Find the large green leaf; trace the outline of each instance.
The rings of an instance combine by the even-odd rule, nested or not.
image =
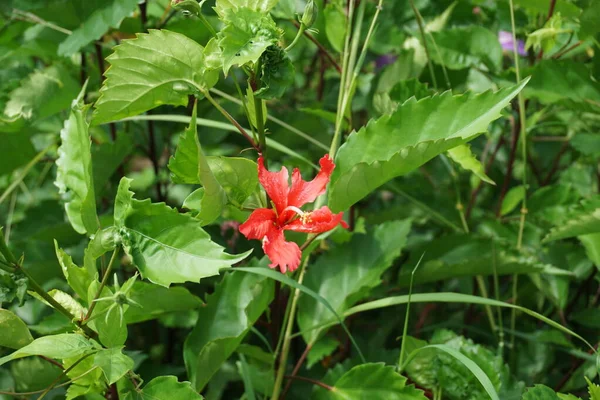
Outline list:
[[[153,319],[179,311],[198,309],[202,306],[202,301],[197,297],[192,294],[185,288],[180,286],[167,288],[141,281],[137,281],[131,290],[130,294],[130,298],[142,307],[130,307],[125,313],[125,320],[127,324],[137,323]]]
[[[120,397],[122,400],[201,400],[204,398],[193,389],[189,382],[178,382],[177,377],[173,376],[160,376],[153,379],[149,382],[141,389],[133,388]]]
[[[29,344],[4,357],[0,358],[0,365],[16,359],[34,355],[40,355],[51,358],[61,359],[78,356],[91,351],[94,349],[93,343],[79,334],[61,334],[57,335],[40,337]]]
[[[281,34],[271,16],[261,11],[256,11],[246,8],[240,8],[236,10],[230,9],[225,12],[225,19],[228,23],[225,27],[219,34],[219,45],[222,49],[223,63],[223,70],[226,75],[233,65],[241,66],[249,62],[256,63],[263,53],[268,47],[276,44]]]
[[[212,171],[205,155],[204,154],[198,137],[196,120],[197,116],[197,104],[195,104],[193,109],[192,118],[188,127],[182,135],[176,152],[169,162],[169,169],[174,172],[175,177],[181,174],[188,175],[188,171],[195,170],[196,181],[203,186],[203,194],[200,203],[200,209],[196,218],[200,221],[201,225],[206,225],[217,219],[221,214],[223,209],[227,202],[227,196],[223,188],[218,181]]]
[[[136,39],[126,40],[116,47],[114,53],[106,59],[112,66],[105,72],[106,79],[101,90],[101,95],[96,103],[93,118],[93,124],[104,123],[139,114],[163,104],[178,105],[188,105],[188,94],[196,94],[213,86],[218,81],[218,72],[206,70],[202,46],[184,35],[166,30],[150,30],[148,34],[138,34]]]
[[[21,86],[10,93],[8,102],[4,111],[7,116],[14,117],[20,115],[28,119],[35,118],[41,119],[55,114],[68,107],[76,96],[80,89],[79,84],[70,74],[65,67],[59,64],[55,64],[44,69],[38,69],[22,82]]]
[[[89,107],[83,104],[83,98],[85,91],[85,86],[72,105],[71,112],[69,117],[60,133],[62,143],[58,150],[59,157],[56,161],[57,169],[55,184],[65,199],[65,208],[68,219],[75,230],[80,233],[94,234],[98,229],[98,218],[96,212],[96,207],[92,168],[90,135],[88,131],[89,125],[86,120],[86,113]]]
[[[549,104],[564,100],[569,100],[579,104],[585,104],[589,102],[600,103],[600,83],[594,81],[590,79],[591,75],[590,71],[585,64],[571,60],[545,60],[524,72],[532,76],[530,81],[523,93],[527,97],[535,98],[544,104]]]
[[[16,349],[22,348],[32,342],[33,338],[26,324],[11,311],[0,308],[0,346]]]
[[[216,0],[215,6],[215,10],[220,17],[225,17],[230,10],[236,11],[241,8],[246,8],[251,10],[260,12],[263,14],[267,14],[272,8],[276,6],[279,0]]]
[[[410,269],[401,269],[398,284],[403,287],[408,287],[412,278],[415,284],[436,282],[458,277],[473,276],[490,276],[496,274],[500,276],[512,274],[547,273],[558,273],[563,271],[542,262],[536,257],[516,252],[511,244],[493,243],[489,238],[481,238],[471,235],[453,234],[429,241],[413,249],[412,256],[408,261],[408,265],[415,265],[421,255],[424,254],[421,265],[415,272],[413,277]]]
[[[127,372],[133,368],[134,362],[131,358],[123,354],[120,348],[111,348],[109,349],[104,349],[98,352],[94,357],[93,364],[101,369],[109,385],[114,383],[124,376]]]
[[[304,282],[305,286],[316,292],[326,299],[339,315],[369,294],[369,290],[380,283],[380,275],[391,266],[394,259],[400,255],[410,229],[411,224],[410,220],[385,222],[366,234],[355,233],[351,241],[339,246],[322,256],[311,266]],[[331,319],[331,312],[320,302],[309,296],[301,296],[298,305],[298,324],[302,330],[318,325]],[[308,343],[312,343],[318,338],[320,331],[311,331],[304,337]]]
[[[500,117],[500,113],[526,84],[526,79],[521,84],[493,92],[489,91],[479,94],[469,94],[454,96],[449,92],[417,101],[413,99],[404,103],[393,113],[371,121],[357,132],[352,133],[345,144],[340,147],[336,159],[337,166],[331,178],[329,204],[333,211],[343,211],[392,178],[405,174],[417,168],[437,155],[474,138],[486,130],[489,123]]]
[[[129,191],[130,180],[124,177],[120,183],[115,206],[115,224],[122,232],[123,246],[144,278],[166,287],[173,283],[179,283],[188,281],[197,282],[202,278],[219,274],[220,269],[227,268],[245,258],[251,251],[238,255],[231,255],[224,252],[222,247],[212,241],[208,233],[201,228],[197,220],[187,215],[182,214],[162,203],[152,204],[150,199],[140,201],[133,199],[133,193]]]
[[[81,26],[72,32],[58,47],[58,54],[62,56],[70,56],[92,41],[98,40],[111,28],[117,28],[123,19],[135,11],[138,5],[139,0],[111,0],[109,1],[97,2],[89,6],[95,6],[88,17],[82,22]]]
[[[490,71],[498,70],[502,65],[502,48],[498,40],[497,35],[485,28],[477,25],[473,25],[468,27],[455,28],[436,32],[432,32],[427,36],[428,47],[432,60],[450,69],[463,69],[468,67],[485,65]]]
[[[544,241],[550,241],[572,237],[596,233],[600,232],[600,199],[596,199],[584,202],[580,206],[573,209],[566,217],[564,221],[558,221],[557,225],[553,227],[544,239]]]
[[[273,297],[273,281],[260,275],[235,273],[226,275],[213,294],[206,299],[206,306],[200,309],[197,325],[185,341],[184,350],[184,356],[188,375],[197,391],[201,391],[213,375],[235,350],[253,325],[270,303]],[[266,264],[265,258],[261,264]]]
[[[384,365],[383,363],[369,363],[356,366],[339,378],[331,390],[318,389],[314,398],[320,400],[348,400],[353,399],[386,400],[426,400],[424,393],[413,386],[406,384],[407,379],[396,372],[393,367]]]

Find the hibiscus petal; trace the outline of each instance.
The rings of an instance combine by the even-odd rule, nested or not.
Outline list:
[[[303,181],[299,169],[294,169],[292,176],[292,182],[287,201],[287,205],[291,206],[300,207],[307,203],[313,202],[317,197],[325,192],[329,180],[335,166],[334,162],[330,159],[329,155],[325,155],[320,160],[321,169],[314,179],[309,182]]]
[[[323,206],[323,207],[310,213],[306,213],[305,216],[295,220],[285,226],[284,229],[307,233],[320,233],[328,231],[334,228],[340,223],[344,228],[348,228],[346,222],[342,220],[343,216],[343,212],[334,215],[327,206]]]
[[[263,250],[272,262],[268,266],[275,269],[278,265],[281,272],[284,273],[288,270],[293,271],[297,269],[301,260],[301,251],[297,243],[285,241],[284,232],[282,229],[274,229],[269,232],[263,242]]]
[[[262,155],[258,159],[258,171],[259,181],[274,204],[279,214],[287,207],[287,201],[289,190],[289,181],[288,183],[289,174],[286,167],[282,167],[281,171],[277,172],[271,172],[266,169],[264,165],[264,161]]]
[[[271,209],[261,208],[253,211],[247,220],[239,228],[240,232],[249,239],[258,239],[262,240],[268,233],[271,230],[277,229],[274,224],[276,220],[275,212]]]

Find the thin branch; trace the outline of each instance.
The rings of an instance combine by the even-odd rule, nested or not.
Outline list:
[[[312,343],[309,343],[306,347],[304,351],[294,367],[293,371],[292,371],[291,375],[287,376],[288,380],[284,389],[281,396],[284,400],[291,386],[292,382],[292,378],[289,377],[295,377],[297,374],[301,366],[304,362],[308,354],[312,348]]]
[[[502,203],[507,192],[512,177],[512,173],[514,162],[516,157],[516,153],[518,141],[520,133],[520,121],[514,121],[514,119],[511,119],[512,123],[512,139],[508,162],[507,169],[498,202],[496,216],[500,217]]]
[[[87,313],[84,319],[86,322],[90,318],[97,302],[96,300],[99,298],[105,286],[112,271],[113,265],[119,252],[119,248],[116,248],[113,252],[107,268],[104,275],[99,287],[91,303]]]
[[[316,39],[307,31],[304,31],[303,34],[318,47],[319,50],[324,54],[339,73],[341,73],[342,70],[340,66],[334,58],[322,44]],[[300,23],[296,21],[293,21],[294,25],[298,28],[300,28]]]
[[[335,388],[324,383],[310,378],[299,376],[286,375],[285,378],[294,380],[298,380],[308,382],[321,387],[329,391],[331,391]]]

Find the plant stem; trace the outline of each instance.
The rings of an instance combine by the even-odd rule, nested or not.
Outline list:
[[[437,88],[437,82],[434,71],[433,66],[430,55],[426,40],[426,34],[421,14],[416,7],[413,0],[410,0],[410,4],[413,11],[415,15],[418,25],[422,40],[423,47],[425,51],[427,59],[429,71],[431,76],[433,85],[436,90]]]
[[[408,329],[408,325],[410,313],[410,309],[412,292],[414,277],[415,273],[420,265],[425,253],[423,253],[417,263],[411,274],[411,278],[410,282],[407,306],[404,323],[402,339],[398,364],[396,368],[397,372],[402,372],[404,365],[404,346],[405,346]]]
[[[249,142],[256,151],[260,153],[260,148],[242,126],[217,102],[214,99],[210,94],[209,91],[204,91],[203,93],[208,101],[227,119],[235,126],[238,130]]]
[[[306,37],[317,46],[321,53],[325,55],[330,62],[335,68],[338,72],[338,73],[342,73],[342,69],[335,59],[329,52],[321,43],[305,30],[304,32],[303,32]],[[299,28],[300,27],[300,23],[296,21],[292,21],[294,25]]]
[[[33,167],[39,162],[50,149],[56,145],[52,142],[51,144],[38,153],[24,168],[19,175],[9,186],[0,197],[0,205],[11,193],[24,179],[28,174]]]
[[[296,289],[293,296],[290,311],[287,319],[287,323],[283,341],[279,364],[273,389],[271,400],[278,400],[281,390],[281,388],[285,374],[286,369],[286,365],[290,347],[292,330],[294,323],[298,299],[300,295],[300,290]],[[308,262],[309,256],[301,266],[297,283],[302,284],[306,270],[306,266]]]
[[[521,248],[527,210],[527,154],[526,131],[526,118],[525,105],[522,93],[521,91],[517,96],[518,104],[522,152],[523,168],[523,183],[525,194],[522,201],[520,225],[519,230],[517,244],[517,249]],[[513,0],[509,0],[513,41],[513,54],[515,62],[516,82],[521,83],[520,73],[519,62],[517,44],[515,30],[516,32]],[[551,0],[550,11],[549,9],[548,20],[552,16],[556,0]]]
[[[265,167],[266,168],[268,164],[266,139],[265,132],[264,122],[263,107],[263,100],[257,97],[253,90],[252,94],[254,101],[255,114],[257,131],[259,139],[259,146],[262,157],[263,156]]]
[[[308,382],[321,387],[329,391],[335,390],[334,389],[334,388],[324,383],[310,378],[298,376],[285,376],[285,378],[293,379]]]
[[[287,52],[289,51],[296,45],[300,38],[303,34],[306,29],[306,25],[304,23],[300,23],[300,25],[297,34],[293,40],[284,50]]]
[[[216,30],[214,28],[209,22],[206,18],[201,12],[198,16],[201,21],[203,24],[209,31],[214,38],[217,34]]]
[[[89,308],[84,320],[88,320],[91,316],[97,302],[96,300],[99,298],[105,286],[112,271],[113,265],[119,252],[119,246],[113,252],[107,268],[104,274],[103,278],[97,291],[94,298],[90,304]]]
[[[291,387],[292,381],[296,376],[301,366],[304,362],[308,354],[312,348],[313,347],[313,343],[308,343],[304,351],[294,367],[294,368],[291,375],[285,377],[289,380],[288,381],[284,389],[282,394],[282,398],[285,398],[287,393]]]

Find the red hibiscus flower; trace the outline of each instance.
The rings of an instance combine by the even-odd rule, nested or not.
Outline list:
[[[303,180],[299,170],[295,168],[292,174],[291,187],[288,181],[289,176],[288,171],[284,166],[280,172],[270,172],[265,168],[262,156],[258,158],[258,172],[259,180],[275,207],[274,209],[262,208],[254,210],[246,222],[239,227],[240,232],[249,239],[259,239],[263,241],[263,250],[271,261],[270,268],[279,267],[281,272],[297,270],[301,260],[301,251],[297,243],[285,241],[284,230],[290,230],[307,233],[320,233],[328,231],[340,224],[347,229],[347,225],[342,219],[343,213],[333,214],[329,208],[325,206],[313,211],[305,212],[300,209],[304,204],[312,202],[320,195],[324,193],[335,165],[327,154],[320,161],[321,169],[313,180],[309,182]]]

